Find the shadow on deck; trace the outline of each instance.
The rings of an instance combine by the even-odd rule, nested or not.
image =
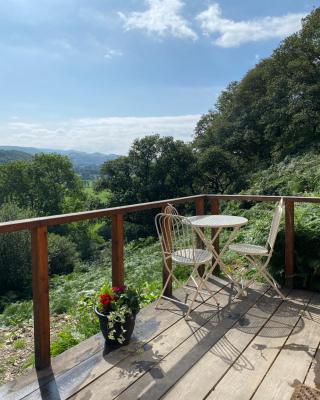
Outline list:
[[[219,308],[212,298],[198,303],[190,321],[184,319],[184,307],[170,302],[163,302],[160,311],[151,306],[141,311],[137,320],[134,337],[129,345],[112,351],[105,347],[101,335],[94,336],[52,360],[52,368],[39,372],[34,371],[0,388],[0,399],[45,399],[56,400],[69,398],[87,400],[130,399],[194,399],[290,399],[295,387],[301,383],[320,388],[320,352],[318,348],[320,340],[320,294],[295,290],[286,292],[287,298],[283,302],[268,286],[255,285],[244,299],[233,300],[235,292],[226,281],[216,277],[209,283],[216,293]],[[176,296],[181,299],[182,293],[177,291]]]

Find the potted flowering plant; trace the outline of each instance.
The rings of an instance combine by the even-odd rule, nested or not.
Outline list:
[[[98,294],[98,303],[95,308],[95,312],[99,319],[101,331],[106,341],[109,345],[123,345],[128,344],[134,328],[136,316],[140,308],[138,295],[136,291],[125,286],[111,287],[107,284],[104,284]]]

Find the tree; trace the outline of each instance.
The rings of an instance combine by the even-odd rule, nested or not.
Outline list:
[[[199,189],[203,192],[212,193],[237,192],[244,184],[241,174],[239,174],[239,166],[233,156],[219,147],[212,146],[200,153],[199,156],[198,165],[199,175],[198,181]]]
[[[52,233],[48,234],[48,250],[49,252],[48,256],[49,272],[51,275],[56,274],[65,274],[69,273],[73,271],[75,266],[79,259],[75,244],[68,238]]]
[[[121,205],[146,202],[193,194],[194,190],[196,168],[196,158],[191,147],[183,142],[172,137],[160,137],[158,134],[135,140],[127,156],[120,157],[116,160],[108,161],[101,167],[101,179],[99,187],[111,189],[112,194],[111,205]],[[154,224],[153,225],[154,211],[147,211],[143,213],[128,215],[127,219],[128,223],[126,232],[128,238],[145,236],[153,232]]]
[[[55,154],[36,154],[31,161],[21,161],[13,162],[0,166],[0,202],[13,200],[21,207],[34,209],[37,215],[51,215],[58,214],[63,212],[66,204],[72,204],[73,210],[81,208],[84,198],[81,180],[75,173],[71,162],[67,157]]]
[[[100,187],[109,189],[113,192],[112,204],[117,205],[144,202],[192,194],[194,189],[193,186],[196,159],[191,147],[180,140],[176,140],[172,137],[161,137],[158,135],[154,135],[135,140],[129,152],[128,156],[123,156],[111,161],[107,161],[101,168],[101,175],[102,179]]]

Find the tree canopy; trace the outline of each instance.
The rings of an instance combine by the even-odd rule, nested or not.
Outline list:
[[[50,215],[63,213],[68,198],[73,198],[75,207],[83,196],[81,192],[82,186],[80,179],[75,173],[71,162],[67,157],[55,154],[35,154],[30,161],[21,161],[11,162],[0,166],[0,202],[13,201],[20,207],[33,209],[39,215]]]
[[[122,156],[115,160],[108,161],[102,166],[101,171],[102,178],[100,187],[105,187],[111,190],[113,194],[112,203],[117,205],[143,202],[168,198],[179,196],[192,194],[194,190],[194,183],[196,158],[190,146],[179,140],[176,140],[172,137],[161,137],[158,135],[154,135],[135,140],[129,152],[128,156]]]

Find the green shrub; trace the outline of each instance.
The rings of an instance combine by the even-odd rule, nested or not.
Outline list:
[[[75,244],[67,237],[63,237],[59,235],[52,233],[48,235],[48,250],[49,272],[51,275],[56,274],[67,274],[73,271],[78,260],[78,255]]]
[[[96,232],[100,228],[100,224],[96,224],[90,221],[82,221],[82,222],[70,224],[68,227],[68,234],[72,241],[75,243],[76,249],[81,259],[85,261],[90,260],[94,260],[98,254],[99,247],[104,243],[103,238]]]
[[[74,346],[80,342],[80,340],[74,337],[72,333],[71,328],[67,327],[63,331],[59,333],[57,338],[51,345],[51,352],[52,356],[55,356],[63,352],[69,348]]]
[[[10,304],[5,308],[2,314],[0,314],[0,326],[11,326],[18,325],[32,318],[32,301],[21,301],[23,302],[18,302]]]
[[[24,339],[18,339],[14,341],[13,346],[16,350],[25,348],[26,346],[26,340]]]
[[[0,294],[12,290],[20,292],[29,293],[31,292],[31,244],[30,233],[26,231],[19,232],[0,234]],[[28,218],[32,216],[32,212],[28,210],[24,210],[12,203],[5,203],[0,208],[0,221],[3,222],[13,220]]]
[[[304,195],[307,193],[311,193],[315,195],[320,192],[320,168],[319,170],[320,154],[314,151],[305,154],[293,157],[287,157],[281,162],[273,165],[267,169],[260,171],[252,176],[250,184],[250,188],[247,193],[263,195]]]

